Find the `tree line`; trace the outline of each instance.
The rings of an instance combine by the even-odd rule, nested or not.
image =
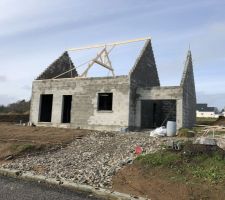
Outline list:
[[[0,105],[0,113],[16,113],[20,114],[29,112],[30,108],[30,101],[22,100],[20,100],[14,103],[12,103],[6,106],[2,105]]]

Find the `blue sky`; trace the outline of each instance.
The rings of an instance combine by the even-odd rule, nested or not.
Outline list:
[[[212,106],[217,106],[221,108],[225,106],[225,10],[225,0],[200,0],[196,1],[176,0],[172,1],[152,0],[115,0],[111,1],[97,0],[8,0],[0,0],[0,104],[7,104],[20,99],[29,99],[31,95],[31,89],[32,81],[50,64],[68,48],[91,44],[108,42],[150,36],[152,40],[152,44],[160,78],[161,85],[179,85],[189,44],[192,52],[198,101],[208,103]],[[133,64],[143,43],[137,43],[114,49],[111,56],[113,65],[117,74],[127,73]],[[97,53],[93,50],[86,53],[82,52],[71,52],[70,56],[77,67],[84,59],[88,60]],[[105,71],[96,67],[92,73],[98,72],[102,75],[108,75]]]

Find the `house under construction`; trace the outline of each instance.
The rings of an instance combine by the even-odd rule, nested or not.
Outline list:
[[[176,121],[177,129],[183,127],[190,128],[195,124],[196,108],[196,96],[193,70],[191,52],[188,52],[180,85],[178,86],[161,87],[155,62],[150,38],[143,38],[130,41],[118,42],[102,45],[96,45],[84,48],[70,49],[68,51],[73,51],[99,47],[97,48],[103,48],[96,57],[87,63],[87,69],[79,76],[77,71],[70,58],[67,51],[46,69],[37,79],[33,81],[30,117],[30,122],[36,125],[43,126],[49,126],[104,130],[118,130],[127,129],[131,130],[138,129],[149,129],[161,126],[169,120]],[[133,42],[143,41],[145,39],[145,44],[135,62],[134,66],[127,75],[117,76],[115,74],[109,58],[109,53],[115,46]],[[88,71],[93,64],[97,64],[108,69],[112,74],[112,76],[102,77],[87,77]]]

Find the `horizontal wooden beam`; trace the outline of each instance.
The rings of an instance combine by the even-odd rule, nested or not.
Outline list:
[[[134,42],[138,42],[148,40],[150,40],[150,37],[146,37],[144,38],[138,38],[130,40],[122,41],[114,42],[106,44],[101,44],[86,46],[78,48],[71,48],[66,51],[77,51],[90,49],[95,48],[97,48],[111,46],[122,45]]]

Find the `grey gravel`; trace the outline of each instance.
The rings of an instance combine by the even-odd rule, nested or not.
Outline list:
[[[24,158],[19,158],[10,163],[3,165],[4,168],[15,169],[20,170],[24,172],[28,171],[36,174],[39,172],[32,170],[38,166],[46,169],[40,173],[48,178],[64,179],[82,184],[86,184],[97,187],[111,188],[112,176],[120,169],[124,166],[131,163],[136,158],[135,151],[135,146],[142,146],[144,153],[148,153],[157,151],[165,141],[171,140],[168,138],[157,138],[149,137],[149,134],[141,133],[131,133],[109,132],[92,132],[91,134],[78,140],[73,141],[70,145],[55,152],[49,152],[41,155],[31,156],[31,155]]]

